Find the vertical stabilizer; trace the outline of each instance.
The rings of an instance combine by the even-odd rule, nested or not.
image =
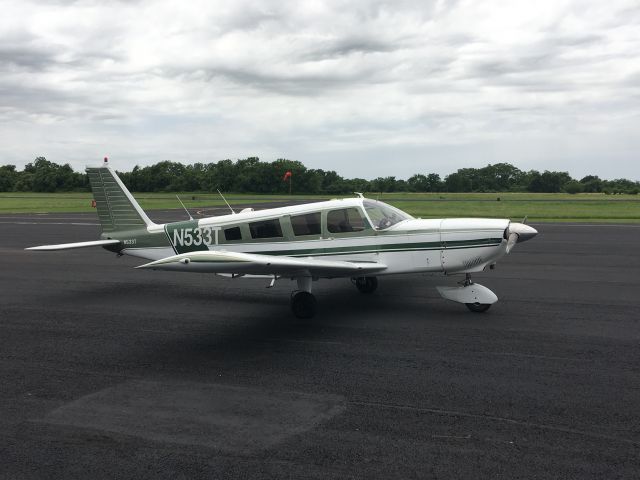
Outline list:
[[[96,204],[98,216],[104,232],[111,232],[144,228],[154,225],[127,189],[115,172],[107,163],[105,158],[105,164],[100,167],[90,167],[86,169]]]

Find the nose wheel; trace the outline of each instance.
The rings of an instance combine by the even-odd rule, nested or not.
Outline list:
[[[478,313],[486,312],[491,306],[491,304],[473,303],[465,303],[466,306],[470,311]]]
[[[487,303],[472,302],[474,303],[465,303],[466,307],[471,311],[477,313],[481,313],[485,312],[490,308],[492,304]],[[465,287],[468,287],[474,285],[471,279],[471,275],[467,273],[464,282],[461,284]]]

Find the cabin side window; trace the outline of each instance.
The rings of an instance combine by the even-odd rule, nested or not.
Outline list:
[[[281,227],[280,222],[277,218],[272,220],[268,220],[249,223],[249,227],[252,239],[277,238],[282,238],[283,236]]]
[[[338,233],[359,232],[365,230],[366,226],[362,217],[358,209],[354,207],[329,211],[327,215],[327,230],[331,233]]]
[[[241,240],[242,238],[240,227],[235,227],[227,228],[223,230],[224,237],[225,241],[232,241]]]
[[[316,235],[321,235],[321,216],[320,212],[315,212],[307,214],[291,216],[290,219],[293,231],[295,236]]]

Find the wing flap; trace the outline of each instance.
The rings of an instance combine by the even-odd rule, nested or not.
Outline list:
[[[121,242],[119,240],[111,239],[101,240],[82,242],[68,243],[64,244],[46,245],[25,248],[25,250],[42,251],[51,251],[84,248],[98,246],[102,246],[119,244]]]
[[[209,273],[243,274],[258,275],[288,274],[295,275],[308,275],[324,277],[363,275],[382,271],[386,269],[386,265],[374,262],[334,261],[308,257],[304,258],[222,251],[197,251],[165,258],[136,267],[142,269],[147,269]]]

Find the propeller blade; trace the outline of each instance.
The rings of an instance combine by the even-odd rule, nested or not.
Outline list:
[[[519,237],[520,236],[516,233],[510,233],[507,243],[506,250],[507,255],[512,249],[518,241]]]

